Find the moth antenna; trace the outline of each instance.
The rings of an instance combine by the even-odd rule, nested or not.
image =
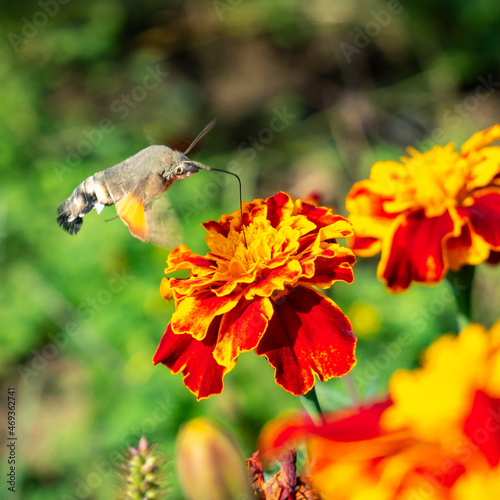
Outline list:
[[[113,217],[105,220],[105,222],[109,222],[114,220],[120,217],[117,215]]]
[[[248,248],[248,247],[244,225],[243,215],[242,200],[242,185],[241,180],[237,174],[224,170],[218,169],[211,167],[207,167],[196,162],[193,162],[200,168],[210,171],[217,171],[235,176],[237,178],[239,185],[240,209],[242,232],[243,234],[245,247]],[[192,142],[190,146],[184,151],[184,154],[187,155],[197,143],[200,139],[204,137],[216,124],[216,120],[212,119],[204,128]]]
[[[205,135],[213,128],[216,123],[216,122],[215,118],[208,123],[205,127],[192,142],[188,148],[184,151],[184,154],[187,155],[201,138]]]
[[[241,224],[244,240],[245,248],[249,249],[248,248],[248,247],[245,230],[244,229],[244,221],[243,217],[242,200],[242,184],[240,179],[238,175],[232,172],[215,168],[211,168],[211,170],[221,172],[232,175],[236,177],[239,183],[239,188],[240,206]]]

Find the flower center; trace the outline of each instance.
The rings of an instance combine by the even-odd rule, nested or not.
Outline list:
[[[408,150],[411,156],[402,158],[403,165],[397,173],[397,182],[394,182],[395,196],[393,202],[389,202],[384,205],[385,209],[390,212],[398,212],[409,209],[419,209],[424,208],[426,216],[431,217],[442,215],[448,209],[459,204],[465,195],[463,191],[470,174],[470,166],[458,153],[453,150],[453,143],[444,147],[436,146],[428,152],[420,153],[412,148]]]
[[[245,228],[246,239],[248,247],[245,246],[243,234],[239,229],[231,229],[226,237],[219,235],[212,235],[207,237],[207,244],[211,250],[210,254],[217,257],[218,271],[227,278],[228,274],[234,278],[238,278],[244,275],[252,276],[253,279],[261,277],[263,269],[272,269],[284,263],[291,255],[297,251],[299,245],[298,240],[301,235],[301,228],[294,227],[293,220],[301,217],[291,217],[285,222],[279,224],[277,228],[273,227],[265,215],[260,215],[253,218],[252,222]],[[235,221],[239,224],[239,220]]]

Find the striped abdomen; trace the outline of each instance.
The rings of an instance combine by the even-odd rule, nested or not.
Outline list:
[[[109,175],[108,171],[103,171],[95,174],[84,181],[74,190],[71,196],[61,203],[57,210],[59,215],[57,221],[60,226],[70,234],[75,234],[79,232],[83,222],[82,218],[95,207],[99,212],[103,205],[111,205],[118,201],[125,194],[119,185],[113,189],[112,194],[109,188],[108,179]]]

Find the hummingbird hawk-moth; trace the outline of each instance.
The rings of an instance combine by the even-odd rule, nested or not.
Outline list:
[[[194,146],[216,123],[213,119],[194,140],[184,153],[172,149],[166,146],[158,145],[149,146],[131,157],[114,166],[90,176],[75,189],[69,198],[62,202],[57,211],[59,215],[56,222],[70,234],[76,234],[80,231],[84,216],[94,208],[99,214],[105,205],[115,205],[118,217],[127,225],[132,235],[143,241],[149,241],[151,230],[149,222],[153,221],[151,206],[153,199],[170,188],[175,181],[186,178],[202,169],[209,171],[214,169],[191,160],[186,156]]]

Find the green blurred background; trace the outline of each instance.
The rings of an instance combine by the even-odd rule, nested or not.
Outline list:
[[[235,369],[227,377],[223,394],[198,403],[181,381],[162,366],[151,367],[151,358],[174,309],[158,293],[168,251],[133,239],[121,221],[104,222],[115,215],[114,207],[86,216],[81,234],[69,237],[55,223],[57,205],[86,177],[115,164],[151,144],[166,144],[183,150],[212,117],[218,122],[191,157],[208,165],[237,172],[242,178],[245,201],[284,190],[299,198],[317,191],[323,202],[345,215],[344,198],[354,181],[365,178],[375,160],[397,160],[409,145],[423,151],[436,143],[461,142],[476,131],[497,123],[500,106],[500,3],[492,1],[350,1],[240,0],[192,1],[43,0],[2,5],[0,61],[1,88],[0,111],[0,216],[1,294],[0,375],[4,401],[9,387],[17,388],[18,492],[8,498],[45,499],[114,499],[116,479],[111,469],[117,454],[144,434],[168,455],[172,498],[180,498],[173,472],[173,442],[180,424],[196,415],[210,416],[235,435],[246,457],[255,450],[257,434],[266,421],[285,410],[299,408],[299,401],[274,384],[271,367],[251,352],[241,356]],[[416,366],[419,354],[438,335],[455,329],[453,297],[444,284],[429,288],[414,285],[405,295],[389,295],[375,277],[377,258],[356,263],[354,284],[337,283],[330,293],[351,319],[359,339],[358,364],[349,378],[324,383],[317,389],[325,408],[337,408],[358,398],[384,393],[389,375],[397,368]],[[172,246],[184,240],[192,250],[205,254],[204,232],[199,223],[238,209],[238,188],[234,178],[203,172],[177,184],[164,196],[172,203]],[[490,327],[500,302],[499,271],[482,265],[476,282],[474,315]],[[7,460],[1,460],[2,478]]]

